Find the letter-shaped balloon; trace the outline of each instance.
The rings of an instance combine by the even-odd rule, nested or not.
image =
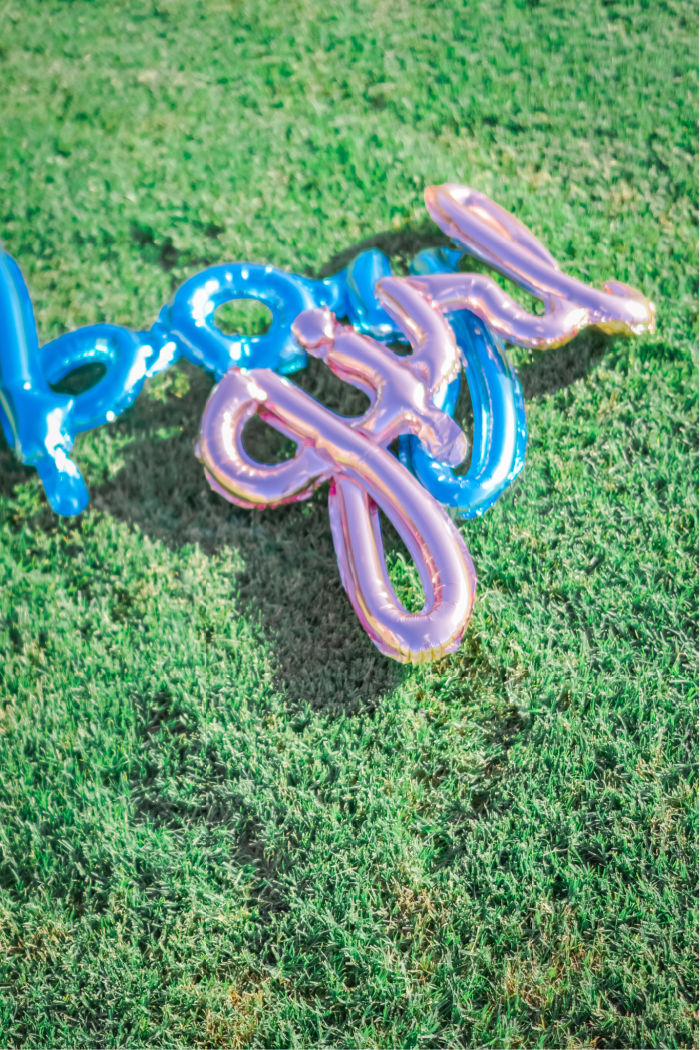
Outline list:
[[[403,435],[399,442],[399,455],[402,462],[441,503],[454,509],[458,518],[469,519],[482,515],[500,496],[522,469],[524,463],[527,434],[524,400],[520,383],[507,358],[501,341],[470,311],[445,314],[455,335],[463,360],[473,413],[473,448],[470,466],[466,476],[456,476],[449,464],[439,462],[414,435]],[[419,253],[411,264],[411,272],[419,274],[457,271],[462,252],[439,249],[427,249]],[[453,415],[459,390],[458,381],[450,387],[450,399],[441,407]]]
[[[183,355],[221,378],[234,363],[270,367],[285,373],[304,367],[306,357],[291,335],[292,322],[301,311],[322,304],[349,318],[360,329],[388,339],[397,333],[372,292],[377,278],[391,272],[387,257],[375,249],[360,254],[343,272],[324,280],[313,280],[259,264],[237,263],[212,267],[189,279],[176,293],[172,302],[164,307],[150,331],[136,332],[111,324],[92,325],[61,336],[39,348],[33,310],[28,290],[16,262],[0,248],[0,420],[7,440],[22,461],[37,468],[53,511],[64,516],[80,513],[90,500],[85,484],[70,454],[77,434],[115,420],[135,401],[146,379],[163,371]],[[262,336],[226,336],[214,323],[215,308],[235,298],[256,298],[271,310],[273,321],[268,331]],[[54,392],[51,388],[80,366],[100,363],[106,372],[92,389],[71,397]]]
[[[48,386],[40,366],[36,330],[31,302],[19,269],[13,259],[0,250],[0,418],[7,441],[23,461],[36,467],[53,508],[57,513],[74,514],[85,505],[87,494],[81,477],[68,455],[73,445],[66,427],[66,421],[74,404],[70,397],[55,395]]]
[[[73,515],[82,511],[88,503],[89,496],[81,475],[70,455],[76,434],[113,420],[133,402],[147,377],[167,368],[175,356],[175,344],[149,340],[148,334],[132,332],[120,326],[104,324],[86,327],[53,340],[39,350],[33,309],[26,286],[16,262],[0,249],[0,419],[8,442],[22,461],[36,467],[53,510],[60,515]],[[50,388],[76,368],[89,363],[102,363],[107,372],[92,389],[74,396],[59,394]]]
[[[442,230],[467,251],[503,274],[544,303],[545,315],[541,317],[524,310],[489,277],[471,273],[420,276],[411,279],[444,312],[469,309],[492,331],[507,341],[526,347],[546,349],[559,346],[570,340],[584,327],[594,325],[606,332],[637,335],[654,331],[655,307],[642,293],[621,282],[607,281],[600,292],[561,272],[554,258],[524,225],[484,195],[468,187],[445,184],[426,189],[425,198],[429,213]]]
[[[343,584],[363,626],[382,653],[400,661],[416,663],[435,659],[458,648],[472,608],[476,581],[473,565],[465,544],[448,515],[385,448],[401,432],[415,433],[441,459],[456,465],[467,452],[466,440],[456,423],[432,405],[433,393],[452,378],[459,359],[450,326],[413,290],[405,285],[393,288],[392,312],[415,350],[412,356],[400,357],[374,340],[338,325],[331,311],[319,309],[302,312],[294,323],[294,336],[307,351],[323,359],[338,376],[371,394],[372,404],[363,416],[350,420],[337,416],[287,380],[267,370],[232,369],[210,396],[202,421],[198,451],[213,489],[243,507],[273,506],[306,498],[325,480],[332,480],[329,507],[333,537]],[[403,539],[417,567],[426,599],[422,612],[410,615],[397,597],[387,574],[377,509],[383,510]],[[297,442],[297,456],[275,467],[258,464],[242,448],[242,430],[254,413]]]
[[[522,390],[502,347],[501,338],[533,349],[561,346],[587,325],[594,325],[609,333],[636,334],[654,331],[654,305],[635,289],[616,281],[608,281],[600,292],[561,272],[554,258],[523,224],[482,194],[468,188],[447,184],[426,189],[425,200],[432,219],[466,251],[492,266],[545,303],[544,318],[526,312],[487,275],[457,272],[457,253],[434,249],[419,253],[410,268],[416,276],[410,279],[449,318],[464,358],[474,415],[474,450],[469,471],[464,478],[456,477],[448,464],[441,464],[412,435],[401,438],[400,458],[441,502],[454,508],[461,518],[477,517],[492,505],[523,467],[527,435]]]

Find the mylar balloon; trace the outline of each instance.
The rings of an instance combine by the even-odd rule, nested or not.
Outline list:
[[[470,467],[465,476],[456,476],[449,464],[440,462],[416,437],[407,435],[400,438],[399,453],[402,462],[441,503],[454,509],[458,517],[467,519],[479,516],[494,503],[523,468],[527,437],[524,401],[519,381],[506,357],[501,341],[472,313],[466,310],[445,315],[455,334],[464,364],[473,413],[473,446]],[[457,272],[462,252],[428,249],[418,254],[411,264],[412,273],[419,274]],[[459,387],[457,382],[451,389],[451,398],[442,408],[453,415]]]
[[[394,281],[392,310],[415,354],[402,358],[377,342],[337,323],[331,311],[320,309],[302,312],[293,324],[298,344],[327,363],[336,374],[371,394],[373,404],[361,418],[347,419],[337,416],[293,384],[268,370],[232,368],[210,396],[203,418],[198,451],[213,489],[243,507],[273,506],[307,498],[320,483],[331,479],[329,506],[332,531],[343,585],[363,626],[381,652],[403,662],[416,663],[435,659],[458,648],[472,609],[476,580],[473,564],[463,540],[448,515],[385,448],[402,431],[417,434],[438,457],[456,464],[467,452],[465,437],[455,422],[432,405],[432,394],[453,375],[458,353],[448,324],[414,290],[390,277]],[[421,613],[410,614],[398,599],[386,570],[378,510],[383,510],[404,541],[418,569],[426,600]],[[255,414],[297,442],[296,458],[274,466],[259,464],[244,451],[241,437],[246,421]]]
[[[493,332],[515,345],[544,349],[559,346],[570,340],[584,327],[594,325],[606,332],[637,335],[654,331],[655,306],[643,294],[621,282],[607,281],[600,292],[561,272],[553,257],[524,225],[484,195],[467,187],[447,184],[427,189],[425,195],[427,208],[435,222],[464,249],[506,276],[544,303],[545,313],[543,317],[529,313],[503,292],[493,279],[481,274],[467,273],[421,276],[414,279],[439,309],[449,313],[459,309],[471,310]]]

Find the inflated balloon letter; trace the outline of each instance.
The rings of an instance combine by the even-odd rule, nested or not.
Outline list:
[[[307,498],[320,483],[331,480],[329,507],[333,537],[343,585],[363,626],[380,651],[400,661],[417,663],[436,659],[458,648],[473,606],[476,579],[472,561],[462,538],[446,512],[385,448],[400,433],[416,433],[438,457],[456,465],[468,451],[465,437],[456,423],[432,405],[432,393],[453,376],[458,354],[448,324],[413,289],[392,287],[391,310],[417,352],[403,359],[375,341],[337,324],[331,311],[318,309],[302,312],[292,326],[297,340],[308,352],[324,360],[337,375],[368,392],[374,400],[364,416],[349,420],[334,414],[289,381],[267,370],[232,369],[213,392],[205,408],[197,451],[213,488],[233,503],[249,508],[273,506]],[[378,511],[384,511],[404,541],[418,569],[426,600],[422,612],[411,615],[397,598],[386,571]],[[294,459],[272,467],[257,463],[243,450],[242,433],[246,421],[255,414],[298,443]]]
[[[641,293],[620,281],[606,281],[601,292],[561,272],[555,259],[524,225],[484,195],[468,187],[445,184],[427,188],[425,195],[426,205],[431,216],[441,229],[468,252],[499,271],[544,303],[545,315],[541,317],[524,310],[490,278],[481,274],[427,275],[411,279],[415,285],[430,296],[437,307],[445,312],[467,309],[478,316],[490,329],[508,342],[532,348],[552,348],[566,343],[586,326],[594,325],[606,332],[637,335],[654,330],[655,306]]]

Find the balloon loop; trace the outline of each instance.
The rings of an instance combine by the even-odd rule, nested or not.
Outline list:
[[[211,486],[228,500],[246,508],[271,507],[307,498],[323,481],[330,481],[329,512],[342,583],[362,624],[381,652],[400,661],[417,663],[437,658],[458,648],[473,606],[476,578],[470,555],[451,518],[386,448],[401,433],[413,433],[442,460],[455,465],[466,456],[467,441],[456,423],[433,404],[434,396],[452,380],[459,365],[459,354],[449,325],[419,293],[397,278],[384,279],[385,309],[414,348],[411,356],[401,357],[379,343],[337,323],[332,312],[320,308],[300,313],[292,328],[298,343],[309,353],[323,360],[338,377],[368,392],[372,404],[363,416],[349,420],[334,414],[289,381],[268,370],[232,368],[211,395],[204,412],[197,451]],[[422,612],[410,615],[397,597],[386,570],[378,510],[383,510],[402,538],[417,567],[426,599]],[[296,457],[276,466],[261,465],[247,454],[242,443],[243,428],[254,413],[297,443]]]

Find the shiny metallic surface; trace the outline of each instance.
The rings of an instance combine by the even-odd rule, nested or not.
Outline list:
[[[412,281],[404,278],[384,277],[375,286],[375,294],[389,315],[411,344],[413,352],[409,360],[409,369],[424,382],[432,398],[436,398],[460,373],[461,365],[460,356],[452,329],[436,309],[430,293],[426,293]]]
[[[426,189],[426,205],[431,216],[441,229],[471,253],[544,302],[546,315],[541,317],[524,310],[488,276],[470,273],[429,275],[409,279],[411,283],[443,313],[467,308],[507,342],[533,348],[552,348],[566,343],[586,326],[594,325],[606,332],[637,335],[654,331],[655,306],[639,292],[621,282],[607,281],[600,292],[563,273],[554,259],[525,226],[484,195],[468,187],[446,184]]]
[[[59,514],[70,515],[80,513],[88,502],[87,490],[83,479],[71,455],[73,444],[70,421],[75,405],[75,398],[57,394],[51,390],[41,368],[36,323],[29,293],[17,263],[0,248],[0,423],[8,443],[22,461],[36,467],[52,509]]]
[[[303,312],[293,323],[293,332],[298,342],[311,354],[325,361],[336,375],[367,393],[373,404],[361,418],[346,421],[349,426],[365,434],[382,447],[387,447],[399,434],[414,433],[441,461],[456,465],[464,460],[468,450],[467,440],[457,423],[433,404],[432,370],[436,383],[443,384],[445,374],[451,376],[459,366],[459,356],[452,331],[445,320],[430,307],[428,321],[434,321],[430,335],[416,325],[406,333],[418,349],[409,356],[401,357],[381,344],[337,323],[329,310],[317,309]],[[409,288],[411,295],[425,305],[424,300]]]
[[[379,650],[399,661],[417,663],[436,659],[458,648],[473,606],[476,578],[468,549],[447,513],[385,448],[397,433],[420,433],[431,449],[455,460],[466,452],[466,442],[457,425],[432,405],[428,387],[415,371],[442,377],[445,371],[438,359],[433,369],[411,367],[411,357],[401,358],[369,338],[337,324],[331,311],[316,309],[302,312],[293,325],[299,345],[327,362],[340,377],[368,391],[374,400],[367,414],[351,421],[336,415],[287,380],[266,369],[231,369],[210,396],[204,413],[197,452],[205,467],[210,484],[230,501],[245,507],[275,506],[308,497],[317,485],[332,478],[329,506],[333,536],[343,584],[359,618]],[[426,599],[422,612],[411,615],[398,599],[388,577],[379,524],[379,508],[387,515],[406,545],[417,566]],[[242,449],[242,430],[253,413],[298,443],[294,459],[272,467],[257,463]],[[409,335],[418,345],[418,364],[425,330],[419,323]],[[442,348],[449,358],[452,346],[448,338]]]
[[[400,459],[440,503],[453,509],[459,519],[469,519],[482,516],[496,501],[523,468],[527,438],[525,411],[520,384],[507,359],[501,340],[468,310],[449,316],[465,358],[465,368],[473,412],[473,448],[469,470],[465,475],[456,475],[448,463],[440,461],[413,435],[402,436],[399,445]]]
[[[375,249],[360,253],[342,272],[319,281],[257,263],[229,263],[208,268],[182,284],[149,331],[135,332],[115,324],[96,324],[68,332],[39,348],[33,306],[18,264],[0,248],[0,425],[19,459],[37,468],[53,511],[62,515],[76,515],[86,507],[90,496],[71,453],[76,434],[114,421],[135,401],[146,379],[159,375],[182,355],[221,378],[232,365],[270,367],[287,374],[305,366],[306,356],[292,337],[291,323],[302,310],[317,306],[331,307],[362,331],[387,340],[400,333],[373,293],[378,278],[391,274],[389,258]],[[270,309],[273,322],[263,335],[226,335],[216,324],[216,308],[237,298],[256,299]],[[69,398],[50,387],[87,364],[104,366],[104,374],[92,388]]]
[[[457,518],[468,519],[481,516],[500,496],[523,468],[527,441],[525,409],[520,383],[508,360],[501,340],[473,312],[462,310],[445,315],[453,331],[463,359],[473,414],[473,448],[468,473],[458,476],[446,462],[441,462],[413,435],[403,435],[399,441],[399,458],[440,503],[451,508]],[[411,262],[411,272],[417,275],[458,271],[462,251],[439,249],[425,249]],[[459,378],[449,389],[452,395],[440,407],[452,416],[459,391]]]

